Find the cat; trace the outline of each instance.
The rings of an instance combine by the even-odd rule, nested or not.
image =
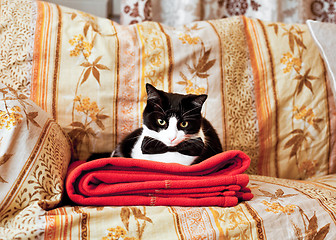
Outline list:
[[[206,159],[223,151],[218,135],[208,120],[201,116],[201,111],[202,107],[208,96],[204,94],[200,95],[189,94],[185,95],[174,93],[168,93],[157,89],[150,84],[146,84],[147,102],[143,112],[143,126],[137,129],[124,138],[117,146],[111,157],[123,157],[149,160],[168,163],[179,163],[183,165],[190,165],[199,163]]]

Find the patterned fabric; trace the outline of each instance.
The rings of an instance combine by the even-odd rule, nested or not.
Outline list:
[[[151,0],[144,0],[140,1],[136,0],[121,0],[121,10],[123,14],[121,14],[121,22],[128,22],[129,24],[133,24],[149,20],[152,20],[152,12]]]
[[[23,238],[38,236],[43,233],[45,221],[42,217],[46,210],[53,208],[59,203],[63,195],[64,180],[71,154],[70,149],[70,142],[57,123],[50,119],[48,115],[24,95],[10,87],[0,83],[0,239],[7,235],[6,239]]]
[[[307,19],[311,19],[326,22],[332,22],[336,23],[336,10],[334,1],[326,0],[225,0],[168,0],[170,1],[158,0],[153,1],[147,0],[123,0],[121,6],[121,23],[125,25],[142,22],[148,20],[154,20],[172,26],[177,26],[201,20],[207,20],[230,17],[240,15],[244,15],[248,17],[262,19],[260,20],[269,21],[291,23],[304,23]]]
[[[36,23],[36,16],[37,14],[36,3],[23,0],[14,1],[8,0],[1,1],[0,16],[1,16],[0,21],[1,30],[0,39],[0,51],[1,55],[0,60],[0,82],[5,82],[10,86],[24,93],[29,94],[31,86],[31,75],[33,60],[33,55],[34,35]]]
[[[307,4],[306,9],[310,6],[310,11],[307,11],[306,16],[304,16],[308,19],[311,19],[324,22],[336,23],[336,5],[335,1],[325,0],[308,0],[306,4]]]
[[[255,197],[251,201],[243,202],[232,208],[208,207],[191,208],[183,207],[71,207],[62,207],[51,211],[45,216],[47,225],[44,239],[119,239],[159,239],[163,236],[167,239],[268,239],[336,239],[336,190],[335,186],[336,175],[330,175],[322,179],[305,182],[258,176],[251,176],[250,186]]]
[[[329,86],[324,63],[306,25],[273,23],[242,17],[238,17],[193,23],[174,28],[165,26],[155,22],[147,22],[135,25],[125,26],[78,11],[42,2],[33,3],[29,6],[38,9],[25,12],[31,15],[37,12],[33,54],[34,58],[31,74],[31,83],[26,89],[31,99],[53,116],[69,135],[74,145],[74,158],[85,159],[92,153],[111,152],[117,143],[127,134],[141,125],[141,115],[145,102],[145,84],[150,83],[160,89],[171,92],[186,93],[205,93],[209,96],[204,106],[203,114],[212,123],[219,135],[224,150],[239,149],[251,156],[252,162],[248,173],[287,178],[302,179],[309,177],[335,173],[335,106]],[[13,73],[10,77],[1,80],[9,84],[19,78]],[[9,3],[5,8],[16,7]],[[26,23],[32,17],[21,20]],[[21,63],[18,58],[15,63]],[[5,11],[5,15],[12,11]]]
[[[320,60],[319,52],[310,55],[314,43],[310,36],[306,25],[275,24],[244,18],[245,26],[254,74],[259,130],[259,139],[263,139],[260,143],[260,152],[258,170],[261,175],[276,176],[309,177],[316,174],[321,175],[323,171],[335,172],[333,161],[324,161],[321,153],[327,153],[334,157],[335,143],[331,135],[335,131],[334,120],[335,103],[331,94],[324,65],[316,66]],[[330,108],[328,111],[321,110]],[[297,170],[292,169],[295,165]],[[324,95],[324,100],[320,99]]]

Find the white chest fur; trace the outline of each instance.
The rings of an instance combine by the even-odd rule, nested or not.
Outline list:
[[[184,155],[180,153],[176,152],[168,152],[160,154],[143,154],[141,147],[143,140],[145,136],[151,137],[158,140],[162,142],[168,146],[172,146],[176,145],[185,139],[184,133],[182,131],[178,131],[176,127],[177,120],[174,118],[169,119],[169,127],[165,130],[160,131],[162,132],[156,132],[147,128],[146,126],[143,126],[143,131],[135,144],[131,154],[132,158],[149,160],[154,161],[168,163],[179,163],[183,165],[191,165],[193,161],[198,157],[196,156],[192,156]]]
[[[135,145],[131,154],[132,158],[149,160],[154,161],[168,163],[179,163],[183,165],[191,165],[192,163],[196,158],[196,156],[189,156],[176,152],[168,152],[160,154],[143,154],[141,149],[141,145],[144,137],[145,136],[141,135]]]

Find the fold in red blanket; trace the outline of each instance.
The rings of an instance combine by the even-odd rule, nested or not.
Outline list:
[[[66,190],[71,200],[76,203],[82,205],[110,206],[143,205],[152,206],[156,205],[167,206],[216,206],[231,207],[237,205],[239,201],[250,200],[253,196],[250,190],[247,186],[249,179],[248,175],[242,173],[249,167],[250,162],[250,158],[244,153],[240,151],[228,151],[216,155],[198,164],[189,166],[173,163],[163,163],[151,161],[127,158],[107,158],[99,159],[88,162],[75,162],[70,166],[66,182]]]

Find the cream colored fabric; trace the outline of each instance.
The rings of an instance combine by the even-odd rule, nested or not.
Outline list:
[[[327,65],[328,73],[331,79],[330,81],[334,96],[336,102],[336,52],[334,51],[336,44],[336,24],[332,23],[323,23],[315,21],[310,20],[306,21],[313,38],[318,46],[322,56],[325,61],[326,65]]]
[[[45,224],[44,218],[38,217],[44,215],[46,210],[53,208],[60,202],[64,193],[64,181],[71,155],[71,149],[69,140],[58,124],[53,121],[44,111],[33,103],[28,97],[12,88],[0,83],[0,239],[12,239],[21,237],[25,238],[37,236],[44,231],[43,225]]]
[[[36,3],[23,0],[19,1],[1,0],[0,17],[1,32],[0,37],[0,50],[1,54],[0,61],[0,82],[6,82],[8,85],[29,95],[30,93],[33,59],[33,52],[37,10]]]

